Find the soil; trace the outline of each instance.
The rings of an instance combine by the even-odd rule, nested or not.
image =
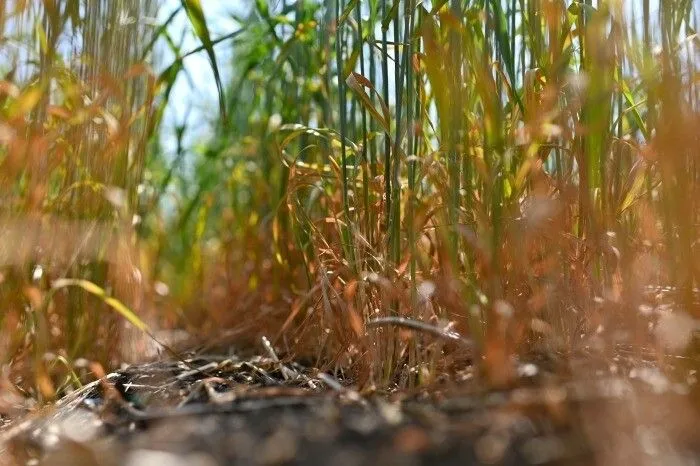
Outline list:
[[[265,357],[239,358],[200,355],[186,360],[156,362],[126,368],[65,397],[54,408],[13,423],[0,432],[0,465],[118,465],[139,466],[162,465],[365,465],[492,464],[515,465],[556,464],[574,465],[669,464],[700,465],[700,425],[690,385],[671,382],[649,360],[615,357],[616,364],[605,369],[593,367],[589,360],[575,366],[577,376],[561,377],[534,363],[520,364],[521,381],[509,390],[483,390],[467,370],[459,382],[446,383],[420,392],[358,393],[327,374],[318,374],[299,365]]]

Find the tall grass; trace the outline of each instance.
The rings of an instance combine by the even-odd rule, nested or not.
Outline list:
[[[303,178],[295,170],[304,166],[304,183],[314,179],[315,190],[286,192],[293,225],[310,232],[311,256],[304,267],[318,275],[318,309],[295,315],[302,327],[315,324],[320,344],[327,345],[329,353],[349,358],[362,381],[382,384],[423,382],[438,374],[444,350],[426,336],[402,333],[388,325],[365,327],[384,317],[400,316],[439,327],[451,326],[473,339],[491,383],[504,384],[513,378],[511,358],[543,338],[560,350],[573,350],[579,341],[618,321],[637,322],[645,286],[669,286],[679,291],[678,307],[697,316],[698,210],[693,193],[698,192],[697,137],[691,128],[698,123],[696,11],[690,2],[667,4],[652,14],[648,4],[586,3],[549,1],[497,2],[436,2],[432,7],[414,2],[337,2],[321,27],[334,33],[335,55],[331,61],[328,96],[337,95],[337,120],[318,120],[314,129],[294,125],[298,120],[285,120],[279,134],[281,157],[294,160],[289,186]],[[337,139],[337,145],[299,144],[294,135]],[[360,163],[377,148],[383,152],[375,164]],[[306,160],[327,160],[309,172]],[[330,203],[312,204],[318,195],[330,196]],[[365,136],[369,117],[375,129]]]
[[[169,47],[177,59],[160,73],[154,89],[146,85],[125,93],[116,118],[119,136],[89,142],[96,111],[109,132],[110,118],[103,114],[104,101],[86,105],[84,88],[98,72],[101,25],[119,23],[108,3],[74,24],[72,9],[58,10],[66,38],[87,34],[84,71],[65,71],[64,79],[81,83],[73,93],[65,92],[66,117],[32,97],[32,79],[5,81],[26,83],[14,97],[5,89],[3,131],[38,131],[46,122],[67,125],[76,142],[36,147],[36,158],[13,158],[12,140],[3,138],[3,166],[12,182],[10,197],[24,217],[42,204],[62,213],[97,207],[85,194],[117,186],[127,201],[91,214],[118,223],[138,213],[138,243],[137,261],[148,299],[137,310],[157,309],[152,317],[161,326],[180,326],[203,339],[214,334],[237,345],[256,344],[262,334],[275,338],[280,350],[337,371],[361,386],[393,387],[427,384],[473,363],[492,386],[512,383],[515,357],[533,351],[572,353],[601,340],[607,344],[664,345],[648,333],[647,288],[659,286],[673,291],[677,315],[700,317],[697,300],[700,174],[698,163],[697,6],[689,1],[664,2],[657,10],[648,2],[567,2],[555,0],[480,1],[344,0],[256,2],[237,21],[241,28],[219,38],[211,34],[198,1],[184,1],[167,21],[185,14],[201,47],[183,51],[164,24],[135,56],[148,58],[153,45]],[[212,113],[214,136],[192,148],[185,145],[188,121],[176,128],[175,155],[167,158],[157,138],[160,118],[189,53],[206,53],[212,65],[220,108]],[[105,343],[88,339],[86,297],[77,290],[60,321],[68,362]],[[4,315],[5,334],[21,335],[14,330],[24,319],[30,265],[25,265],[2,301],[20,300]],[[55,52],[38,63],[57,63],[63,49],[49,32],[31,39]],[[110,55],[109,75],[120,76],[134,55]],[[106,278],[75,269],[56,278],[87,278],[106,286]],[[215,49],[231,45],[233,61],[224,64]],[[32,23],[15,16],[6,7],[5,24]],[[39,8],[31,18],[48,18],[52,15]],[[231,82],[222,82],[223,68],[231,71]],[[629,329],[623,342],[613,329]],[[27,319],[22,337],[35,331]],[[70,126],[77,115],[85,115],[78,127]],[[52,76],[39,68],[35,76]]]
[[[132,217],[136,210],[138,185],[143,181],[149,132],[152,127],[151,108],[155,94],[155,76],[139,61],[144,50],[131,38],[148,33],[142,19],[153,15],[154,7],[149,1],[123,1],[110,2],[61,2],[3,2],[0,8],[0,134],[0,228],[3,232],[0,259],[0,331],[2,335],[0,354],[3,364],[11,364],[15,384],[36,389],[37,398],[50,398],[77,379],[71,363],[84,356],[109,366],[123,357],[116,347],[123,325],[106,303],[77,289],[51,290],[52,281],[67,277],[90,280],[132,305],[139,300],[139,271]]]

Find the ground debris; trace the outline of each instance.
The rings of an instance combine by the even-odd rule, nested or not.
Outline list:
[[[543,378],[541,383],[523,383],[509,390],[489,391],[458,384],[410,393],[361,395],[333,376],[290,363],[283,365],[275,354],[244,359],[234,357],[200,356],[179,361],[163,361],[128,367],[63,398],[50,412],[14,423],[0,433],[0,465],[43,465],[146,466],[159,464],[216,466],[226,464],[257,465],[474,464],[526,465],[530,464],[603,465],[632,464],[695,464],[700,454],[700,437],[696,431],[698,416],[685,391],[673,385],[663,392],[640,377],[600,376],[566,381]],[[524,371],[524,377],[541,371]]]

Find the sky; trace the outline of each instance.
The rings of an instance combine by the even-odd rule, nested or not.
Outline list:
[[[218,106],[216,89],[210,64],[205,53],[198,53],[185,59],[185,68],[191,79],[191,85],[182,72],[175,85],[166,112],[161,141],[166,152],[173,152],[175,147],[174,127],[187,119],[188,132],[185,136],[185,147],[190,147],[192,143],[204,139],[210,127],[209,123],[218,115]],[[253,0],[200,0],[206,16],[212,39],[222,36],[238,29],[239,25],[230,17],[231,11],[242,15],[254,4]],[[169,28],[169,32],[177,43],[184,36],[182,51],[189,51],[199,46],[200,42],[193,34],[185,13],[181,12]],[[158,22],[164,22],[175,9],[181,5],[181,0],[163,0],[158,15]],[[221,63],[227,63],[231,56],[231,42],[224,42],[216,46],[217,60]],[[642,0],[627,0],[624,4],[628,15],[634,10],[638,21],[641,21]],[[172,63],[174,56],[163,46],[162,56],[158,57],[162,69]],[[231,68],[227,66],[221,66],[223,83],[230,82],[230,78],[227,74]],[[659,0],[650,0],[650,9],[654,18],[658,10]],[[270,0],[273,4],[280,0]]]
[[[161,141],[166,152],[174,152],[175,147],[174,128],[187,118],[188,132],[185,136],[185,147],[205,137],[210,127],[208,123],[215,118],[219,110],[216,89],[210,64],[205,53],[197,53],[185,59],[185,69],[191,78],[191,85],[184,74],[180,74],[173,89],[164,117],[164,126]],[[238,25],[230,16],[231,11],[240,14],[246,11],[253,0],[200,0],[206,17],[212,39],[222,36],[238,29]],[[170,25],[169,32],[176,44],[183,38],[182,50],[186,52],[201,45],[198,39],[193,35],[185,13],[181,12]],[[181,0],[164,0],[158,14],[158,22],[164,22],[181,4]],[[217,61],[225,64],[231,55],[231,47],[229,43],[223,42],[216,46]],[[173,62],[174,55],[163,46],[162,55],[156,59],[160,61],[158,69],[163,69]],[[223,66],[219,69],[223,73],[222,80],[226,84],[228,67]]]

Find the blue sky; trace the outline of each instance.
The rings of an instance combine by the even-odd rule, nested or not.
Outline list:
[[[205,137],[209,128],[208,124],[218,113],[217,95],[210,64],[205,54],[200,52],[185,59],[185,69],[191,77],[192,86],[182,73],[178,79],[174,87],[164,118],[165,125],[162,140],[165,150],[170,151],[174,149],[173,127],[177,124],[181,124],[187,115],[189,133],[186,138],[189,143]],[[200,0],[213,38],[219,37],[240,28],[230,17],[231,12],[240,13],[245,12],[252,0]],[[201,43],[192,34],[186,15],[182,11],[169,27],[169,33],[177,43],[184,37],[182,50],[187,51],[198,47]],[[158,22],[165,21],[175,9],[181,5],[181,0],[164,0],[158,14]],[[231,53],[230,44],[223,43],[216,46],[217,60],[225,64]],[[174,57],[164,46],[162,56],[156,57],[162,68],[171,63]],[[225,84],[227,67],[223,66],[221,70],[224,74],[223,79]]]
[[[218,114],[217,93],[211,68],[205,52],[188,57],[185,62],[185,67],[191,78],[192,86],[182,73],[178,79],[174,88],[165,117],[162,139],[165,150],[174,150],[173,126],[181,123],[187,114],[189,132],[186,138],[186,148],[192,143],[205,137],[210,123]],[[200,0],[213,38],[219,37],[239,28],[238,24],[230,18],[231,11],[240,14],[251,8],[254,0]],[[185,14],[181,12],[169,28],[169,32],[176,42],[184,35],[183,51],[188,51],[200,45],[198,40],[192,33]],[[159,22],[165,21],[176,8],[180,7],[182,0],[164,0],[157,16]],[[215,47],[219,63],[227,63],[231,55],[231,43],[223,43]],[[624,4],[628,16],[634,9],[637,21],[641,21],[642,0],[628,0]],[[162,56],[158,57],[163,67],[171,63],[174,57],[164,46]],[[650,0],[650,9],[654,18],[658,10],[659,0]],[[223,65],[219,70],[224,74],[222,78],[225,83],[231,81],[226,74],[231,68]],[[282,0],[268,0],[273,4]]]

